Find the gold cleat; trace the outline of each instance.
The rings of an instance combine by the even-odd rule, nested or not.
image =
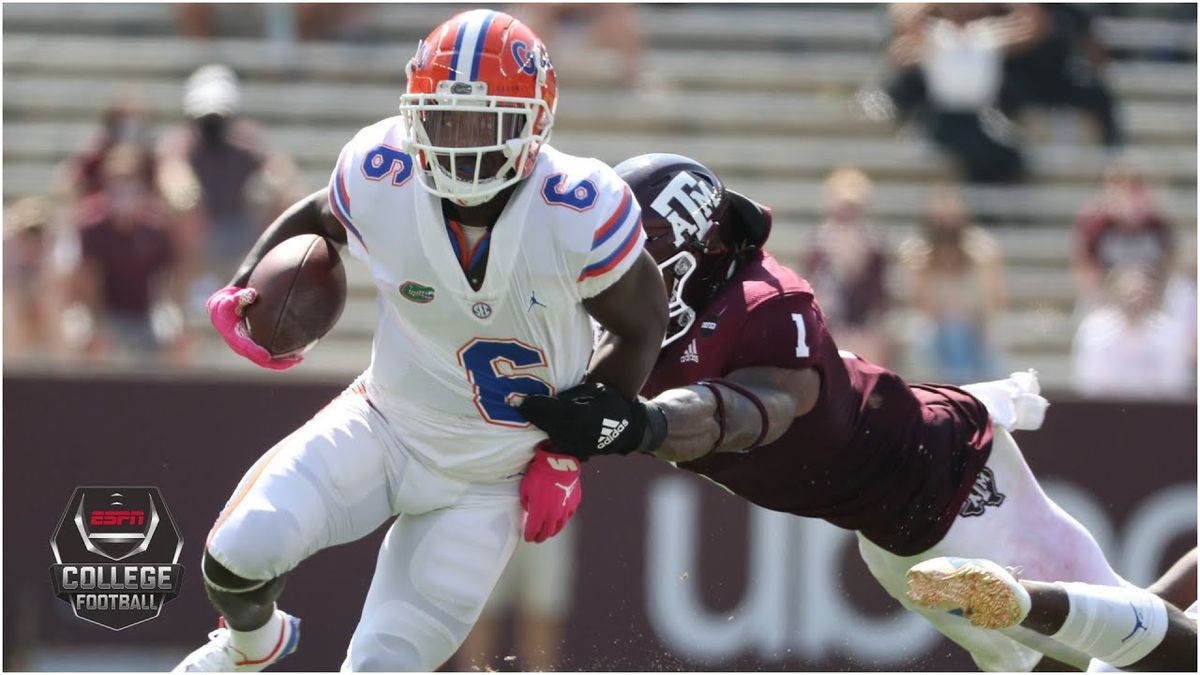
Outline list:
[[[989,560],[942,557],[928,560],[913,566],[907,573],[908,597],[918,605],[961,615],[977,626],[992,629],[1002,629],[1018,624],[1028,615],[1031,601],[1028,592],[1020,584],[1012,572]]]

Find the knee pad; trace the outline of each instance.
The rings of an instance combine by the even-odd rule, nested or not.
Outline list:
[[[290,515],[282,512],[270,512],[251,510],[230,518],[215,530],[207,546],[207,555],[233,574],[243,579],[265,580],[281,576],[295,567],[307,554],[299,525]]]

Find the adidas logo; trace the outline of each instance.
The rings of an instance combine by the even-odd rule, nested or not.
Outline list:
[[[598,449],[602,449],[616,440],[620,434],[628,425],[628,420],[618,421],[606,418],[602,422],[602,427],[600,435],[597,442]]]
[[[680,359],[680,363],[685,363],[690,362],[695,363],[699,363],[699,357],[695,338],[694,338],[683,353]]]

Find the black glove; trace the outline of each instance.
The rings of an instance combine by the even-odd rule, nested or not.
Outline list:
[[[665,419],[660,411],[638,400],[631,400],[599,383],[585,383],[559,393],[556,397],[537,395],[526,396],[518,408],[523,417],[546,432],[559,451],[583,459],[605,454],[627,455],[646,446],[653,450],[665,436]],[[647,425],[652,426],[650,442],[646,442]],[[654,425],[649,424],[654,414]]]

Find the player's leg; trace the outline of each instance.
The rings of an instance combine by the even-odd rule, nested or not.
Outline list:
[[[281,592],[285,574],[317,550],[365,536],[391,515],[387,477],[396,471],[379,438],[378,427],[383,421],[360,393],[352,388],[263,455],[245,474],[211,530],[201,564],[208,595],[222,617],[223,628],[212,635],[210,643],[192,653],[177,668],[180,672],[218,670],[260,670],[296,648],[299,621],[277,609],[274,602]]]
[[[505,625],[516,600],[520,559],[523,546],[533,545],[519,543],[507,567],[492,592],[479,618],[455,655],[453,662],[453,669],[459,671],[478,671],[495,670],[500,667],[500,655],[497,651],[501,626]]]
[[[1178,607],[1184,607],[1194,603],[1197,597],[1197,549],[1193,548],[1176,562],[1157,580],[1146,589]]]
[[[883,550],[860,536],[860,550],[872,573],[890,594],[909,607],[905,574],[910,567],[928,558],[948,556],[991,559],[1003,565],[1022,567],[1025,579],[1051,581],[1063,579],[1102,585],[1125,585],[1124,581],[1111,569],[1097,543],[1087,530],[1045,495],[1008,432],[997,425],[988,463],[976,484],[974,494],[945,537],[931,549],[916,556],[900,557]],[[970,651],[982,669],[1027,670],[1038,661],[1037,651],[1078,668],[1085,668],[1089,659],[1084,654],[1021,626],[1005,629],[1003,634],[1029,648],[995,651],[996,636],[960,617],[946,615],[933,623],[945,634],[947,625],[962,624],[951,637]],[[979,647],[972,646],[970,640],[978,641]]]
[[[1095,659],[1127,670],[1140,671],[1177,670],[1196,671],[1196,622],[1177,608],[1149,591],[1127,586],[1100,586],[1077,583],[1052,583],[1018,580],[1007,570],[988,560],[943,557],[929,560],[914,566],[908,573],[909,596],[917,603],[929,609],[961,613],[975,625],[987,628],[1005,628],[1019,624],[1077,649]]]
[[[1197,642],[1196,621],[1149,591],[1127,586],[1117,587],[1072,583],[1051,583],[1022,581],[1021,586],[1030,595],[1032,610],[1020,624],[1078,649],[1098,660],[1130,671],[1178,671],[1195,672],[1197,665]]]
[[[463,642],[497,582],[518,541],[521,510],[515,481],[489,486],[474,486],[454,505],[418,515],[401,515],[392,525],[381,548],[374,577],[362,613],[341,669],[345,671],[433,671],[449,659]]]

